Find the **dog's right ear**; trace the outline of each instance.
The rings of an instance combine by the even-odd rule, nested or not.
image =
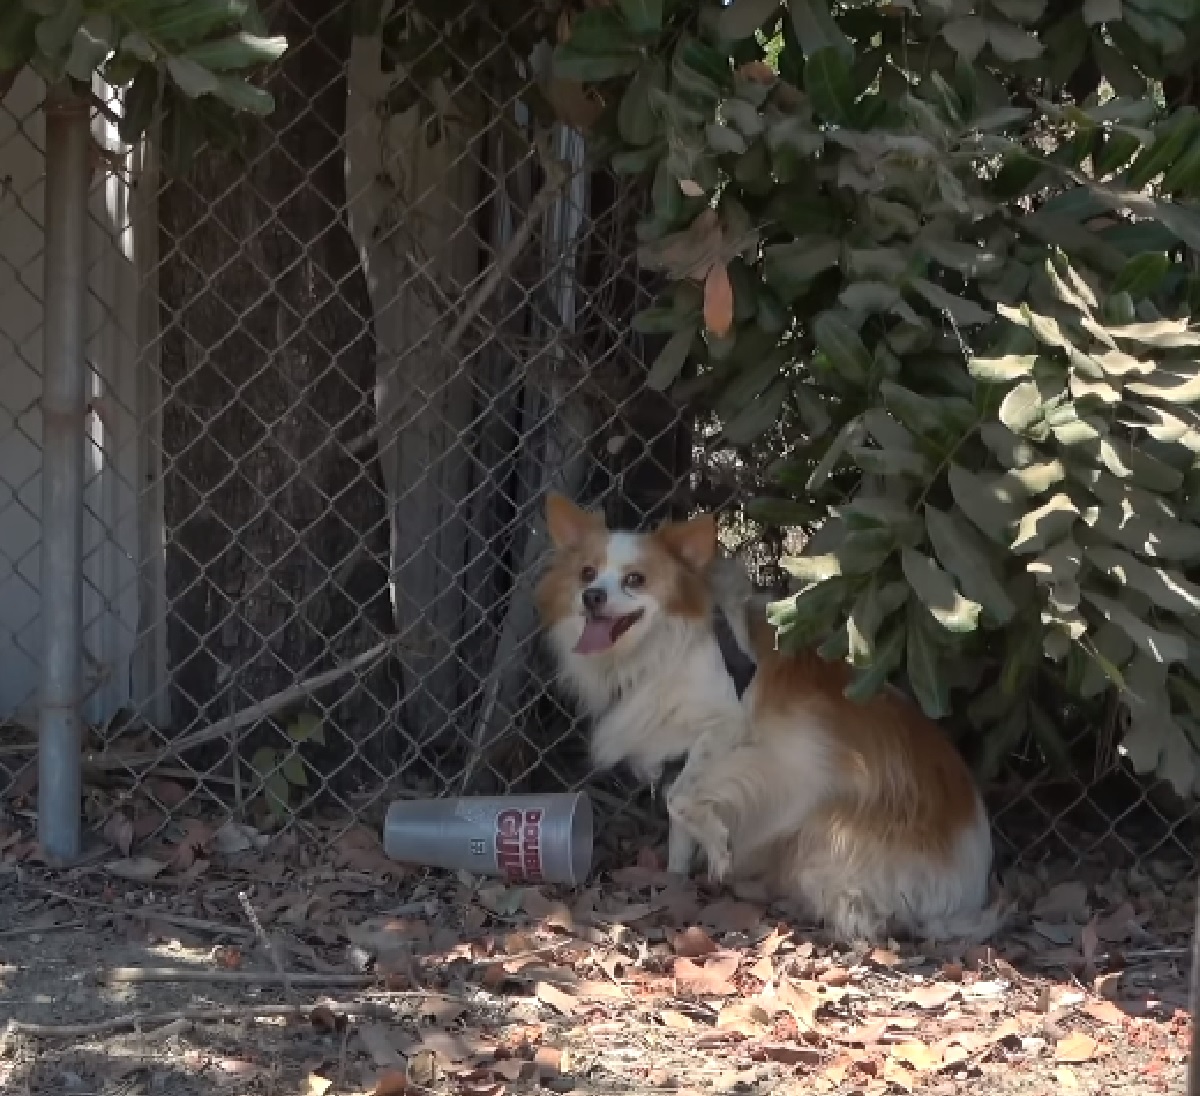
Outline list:
[[[555,548],[566,549],[577,547],[589,536],[603,531],[605,527],[603,515],[583,510],[564,495],[553,491],[548,493],[546,500],[546,518],[549,535]]]

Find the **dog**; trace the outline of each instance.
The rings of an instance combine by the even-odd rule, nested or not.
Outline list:
[[[722,559],[708,570],[714,598],[757,670],[743,698],[749,731],[744,741],[717,758],[668,801],[673,823],[688,831],[704,851],[713,877],[733,876],[759,890],[759,898],[797,902],[845,940],[878,940],[886,930],[924,938],[982,940],[996,932],[1005,917],[999,903],[988,906],[993,849],[988,815],[968,767],[952,744],[908,696],[890,685],[863,704],[844,696],[851,670],[844,662],[825,661],[813,651],[782,652],[766,615],[766,606],[737,562]]]
[[[665,797],[670,821],[668,871],[687,874],[702,851],[711,879],[728,880],[742,897],[794,903],[846,941],[879,939],[887,930],[923,937],[983,940],[1001,923],[997,907],[987,907],[992,857],[990,823],[970,772],[953,746],[909,698],[891,686],[862,705],[842,695],[851,670],[811,652],[783,653],[745,571],[735,561],[719,558],[715,519],[707,514],[645,534],[610,531],[601,515],[585,511],[559,494],[548,495],[545,514],[554,555],[537,588],[538,608],[560,670],[560,683],[592,718],[591,753],[599,769],[627,762],[639,777],[655,785],[671,760],[686,759]],[[756,671],[740,700],[716,637],[713,614],[718,607]]]
[[[628,764],[638,778],[656,787],[668,765],[683,758],[682,768],[667,793],[669,825],[668,871],[689,874],[698,849],[687,828],[676,824],[669,808],[676,790],[691,789],[698,775],[745,738],[744,710],[713,630],[713,603],[707,572],[717,555],[716,519],[707,514],[682,523],[666,523],[648,535],[608,530],[603,515],[583,510],[561,494],[549,493],[546,502],[546,524],[554,553],[536,588],[536,605],[558,665],[561,685],[592,720],[591,755],[598,770]]]

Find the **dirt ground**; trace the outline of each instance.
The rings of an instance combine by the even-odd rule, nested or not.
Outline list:
[[[195,823],[143,856],[110,852],[71,872],[44,871],[28,838],[10,833],[0,845],[0,1091],[33,1094],[240,1094],[445,1093],[492,1096],[507,1092],[820,1093],[1156,1093],[1182,1091],[1189,1027],[1186,1011],[1192,899],[1177,870],[1009,873],[1004,884],[1020,911],[991,947],[926,949],[905,946],[838,948],[808,925],[665,876],[651,849],[589,890],[571,893],[397,868],[365,829],[348,832],[320,859],[295,838],[270,840],[232,823],[214,832]]]

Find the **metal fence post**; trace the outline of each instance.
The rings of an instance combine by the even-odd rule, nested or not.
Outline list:
[[[41,521],[42,525],[40,586],[42,633],[39,743],[38,828],[43,853],[50,862],[67,862],[79,856],[81,839],[81,738],[82,534],[85,410],[86,227],[90,166],[89,99],[65,81],[50,87],[46,98],[43,417]]]

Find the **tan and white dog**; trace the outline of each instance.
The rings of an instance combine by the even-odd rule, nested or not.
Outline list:
[[[729,876],[742,893],[797,902],[843,939],[876,938],[887,930],[926,937],[982,939],[995,930],[1000,915],[988,903],[992,850],[989,820],[969,770],[940,729],[900,692],[888,688],[863,705],[843,696],[850,668],[812,653],[783,654],[743,569],[717,557],[716,524],[709,515],[642,534],[608,531],[601,516],[583,511],[559,495],[547,499],[547,521],[556,554],[538,589],[539,607],[566,686],[593,718],[592,755],[602,768],[627,761],[642,778],[655,782],[670,759],[687,758],[666,799],[671,821],[669,870],[689,871],[698,844],[715,879]],[[713,594],[742,646],[758,665],[755,677],[741,702],[725,666],[713,627]]]

